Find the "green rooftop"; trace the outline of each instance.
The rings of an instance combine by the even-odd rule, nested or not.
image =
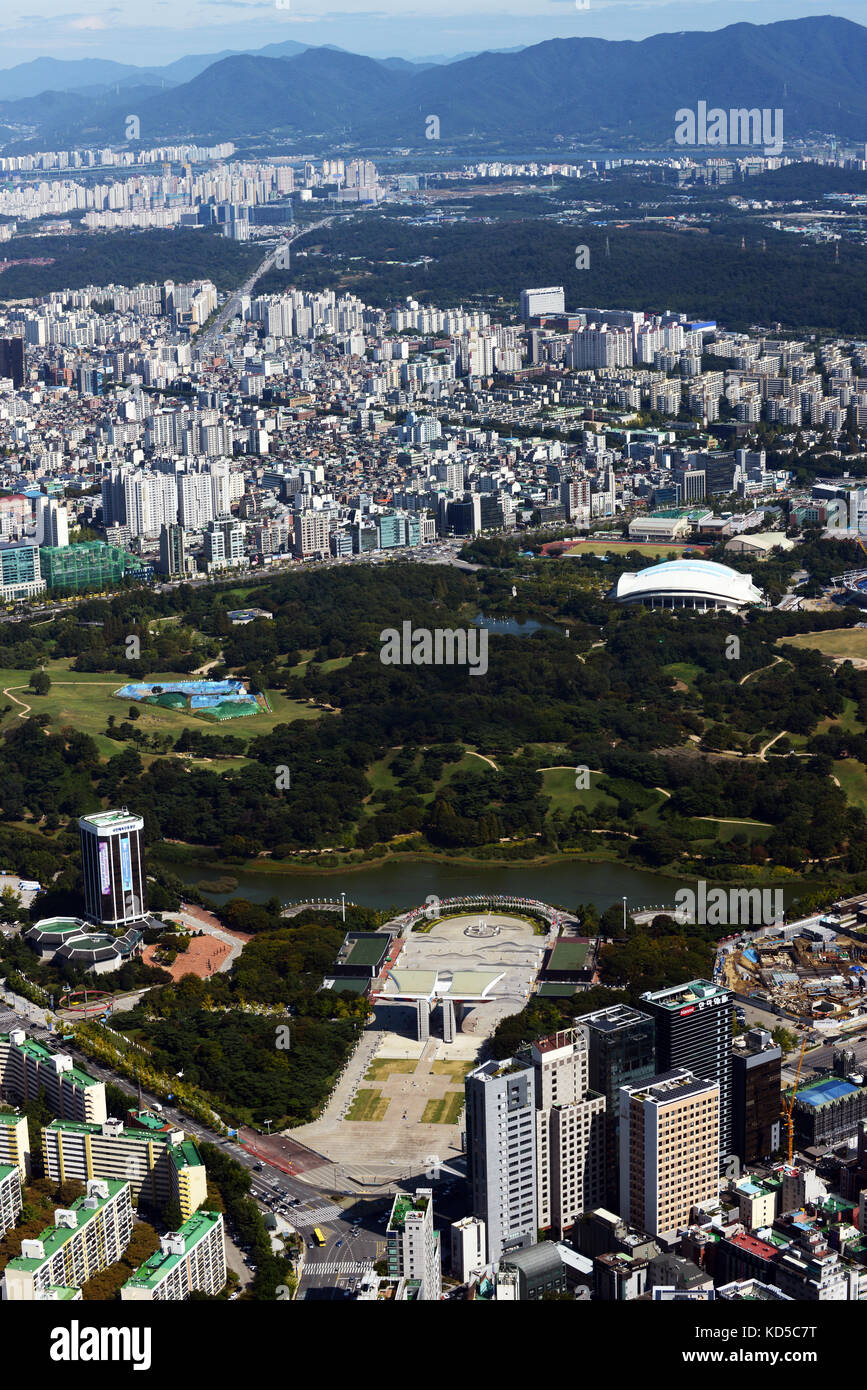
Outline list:
[[[398,1229],[404,1226],[407,1215],[413,1212],[422,1212],[427,1209],[428,1201],[427,1197],[420,1197],[405,1195],[399,1195],[395,1201],[389,1224],[389,1229]]]
[[[155,1252],[147,1260],[126,1283],[123,1287],[152,1288],[161,1283],[195,1246],[208,1236],[221,1219],[220,1213],[201,1210],[192,1215],[176,1234],[180,1235],[184,1243],[183,1254],[167,1253],[161,1249]]]
[[[20,1257],[9,1262],[8,1268],[29,1272],[36,1272],[66,1244],[89,1225],[99,1214],[127,1185],[126,1181],[114,1180],[102,1180],[108,1190],[108,1196],[95,1198],[96,1205],[92,1207],[83,1206],[88,1197],[80,1197],[67,1209],[75,1212],[78,1217],[78,1223],[75,1228],[51,1226],[44,1229],[37,1238],[43,1243],[45,1254],[43,1259],[34,1259]]]

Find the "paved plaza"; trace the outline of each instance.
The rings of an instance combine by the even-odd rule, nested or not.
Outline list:
[[[439,1180],[449,1181],[448,1165],[462,1155],[463,1081],[466,1071],[477,1063],[485,1041],[502,1018],[523,1009],[549,941],[534,933],[531,923],[506,915],[477,913],[435,922],[429,932],[410,932],[393,967],[392,976],[414,984],[437,980],[444,986],[483,977],[493,982],[483,1002],[470,1004],[452,1042],[443,1042],[440,1006],[431,1014],[431,1038],[417,1041],[415,1005],[376,1001],[375,1013],[358,1048],[319,1119],[292,1131],[292,1137],[322,1153],[360,1183],[393,1180],[435,1169],[435,1159],[447,1165]],[[497,934],[465,935],[468,927],[475,932],[481,922]],[[392,979],[387,986],[388,992],[399,992]]]

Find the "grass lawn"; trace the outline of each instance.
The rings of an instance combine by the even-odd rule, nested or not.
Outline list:
[[[450,1091],[443,1099],[432,1099],[428,1101],[421,1117],[421,1123],[450,1124],[456,1124],[464,1105],[464,1091]]]
[[[383,1119],[390,1103],[388,1099],[382,1097],[380,1090],[362,1089],[357,1092],[351,1107],[347,1113],[346,1119],[354,1121],[379,1121]]]
[[[175,738],[185,727],[220,736],[228,733],[249,741],[261,734],[271,732],[278,724],[323,717],[322,711],[289,699],[280,691],[268,691],[272,712],[261,711],[258,715],[221,722],[186,711],[178,711],[116,698],[113,692],[129,682],[116,673],[83,673],[70,670],[68,659],[45,664],[53,684],[46,696],[37,696],[27,689],[30,671],[0,669],[0,691],[9,690],[9,694],[0,696],[0,704],[10,704],[13,709],[0,720],[0,727],[8,729],[24,711],[21,706],[30,706],[34,713],[49,713],[54,730],[66,724],[94,737],[102,757],[113,756],[127,744],[107,738],[104,733],[109,715],[113,714],[118,724],[127,719],[129,706],[134,704],[141,714],[135,725],[145,733],[170,733]],[[154,683],[168,683],[183,680],[184,676],[177,673],[149,673],[145,680]],[[226,766],[240,766],[235,760]]]
[[[414,1074],[417,1064],[417,1059],[378,1059],[372,1061],[364,1077],[365,1080],[374,1081],[386,1080],[391,1074]]]
[[[833,765],[834,775],[838,780],[849,802],[863,811],[867,812],[867,767],[862,763],[852,758],[835,761]]]
[[[589,777],[590,786],[585,790],[578,790],[575,785],[576,779],[575,766],[562,768],[550,768],[542,772],[543,782],[543,795],[550,797],[549,815],[560,808],[567,816],[577,805],[590,811],[602,804],[613,808],[617,804],[614,798],[599,790],[596,785],[603,774],[590,772]]]
[[[693,663],[687,662],[675,662],[668,664],[662,668],[666,674],[670,674],[673,679],[682,681],[690,690],[701,672],[701,668]]]
[[[817,649],[826,655],[842,658],[852,657],[867,659],[867,628],[862,629],[846,629],[818,631],[779,639],[776,645],[780,647],[787,645]]]
[[[855,701],[847,698],[844,702],[844,709],[840,714],[832,718],[827,718],[819,721],[815,729],[815,733],[825,733],[833,725],[838,725],[848,732],[863,732],[863,727],[857,717],[856,711],[857,707]],[[790,738],[794,744],[796,736],[790,735]]]
[[[432,1063],[431,1072],[436,1075],[446,1075],[457,1081],[462,1081],[466,1074],[477,1064],[473,1062],[465,1062],[449,1060],[438,1060]]]

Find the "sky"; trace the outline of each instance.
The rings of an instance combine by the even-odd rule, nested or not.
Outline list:
[[[23,0],[0,0],[0,69],[38,58],[106,58],[137,65],[163,64],[189,54],[207,54],[225,49],[253,49],[288,39],[311,44],[330,44],[375,57],[440,58],[480,51],[530,45],[549,38],[586,36],[639,40],[652,34],[685,30],[715,30],[737,22],[762,23],[828,13],[867,23],[867,0],[693,0],[427,0],[373,0],[94,0],[84,9],[75,9],[73,0],[34,0],[36,14],[27,14]]]

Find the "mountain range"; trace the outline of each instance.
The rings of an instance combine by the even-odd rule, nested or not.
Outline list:
[[[738,23],[717,31],[662,34],[637,42],[588,38],[554,39],[518,51],[488,52],[441,64],[371,59],[333,47],[310,47],[290,41],[255,52],[182,58],[162,68],[142,69],[96,60],[65,64],[44,58],[0,73],[0,123],[31,144],[123,143],[127,114],[139,115],[142,145],[171,138],[302,141],[321,139],[373,148],[427,147],[428,116],[438,116],[441,143],[565,139],[615,148],[672,144],[677,110],[705,101],[709,107],[783,109],[785,143],[820,132],[867,142],[867,28],[839,17],[819,16],[764,25]],[[54,84],[39,93],[32,89],[44,79]]]

